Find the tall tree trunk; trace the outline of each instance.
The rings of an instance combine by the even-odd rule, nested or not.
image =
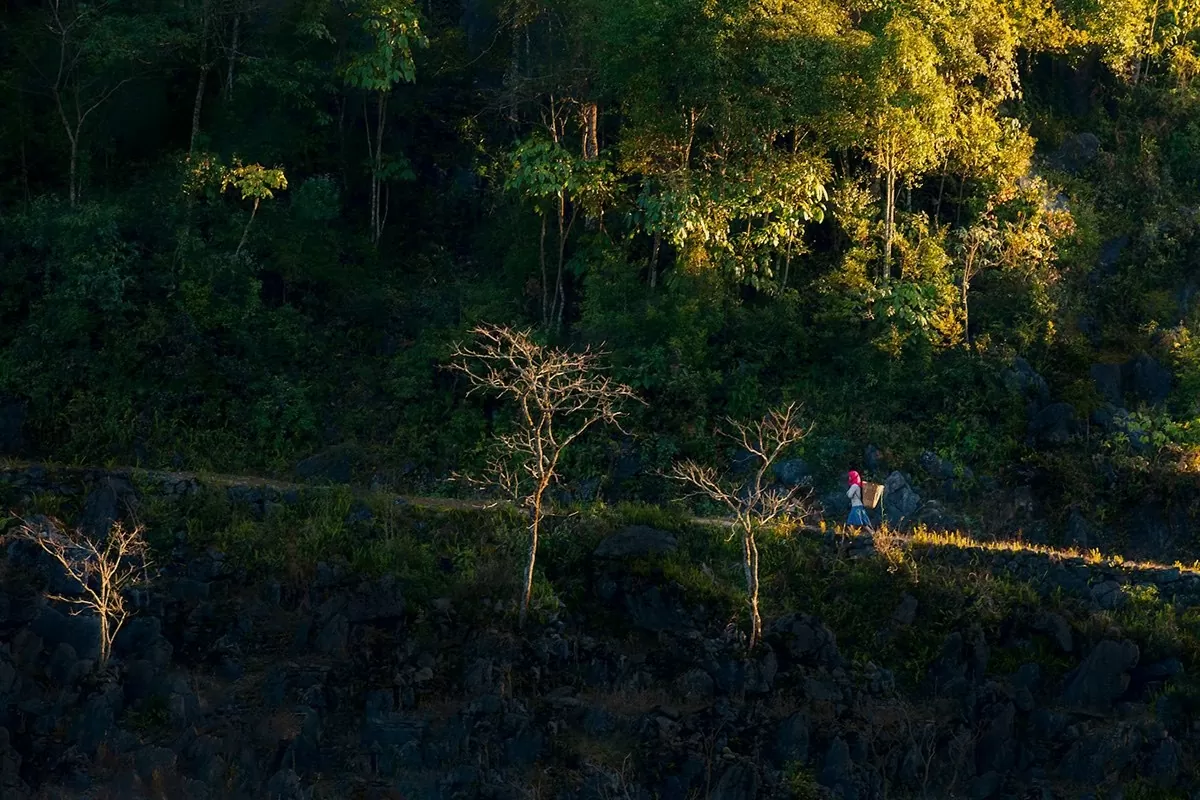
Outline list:
[[[759,553],[753,533],[750,538],[750,549],[752,557],[752,564],[753,586],[751,596],[752,633],[750,644],[752,650],[762,639],[762,621],[759,604],[760,585],[759,560]]]
[[[761,618],[759,610],[758,563],[758,552],[752,530],[743,529],[743,564],[747,588],[747,593],[751,619],[751,632],[749,646],[752,651],[755,647],[761,635]]]
[[[969,325],[969,305],[968,301],[969,283],[965,276],[962,287],[962,300],[964,319],[964,341],[967,349],[971,350],[971,339]]]
[[[956,202],[955,219],[955,225],[959,225],[961,221],[961,214],[965,189],[966,176],[960,176],[958,193]]]
[[[582,143],[582,151],[584,160],[595,160],[598,156],[599,151],[598,140],[598,105],[594,102],[588,102],[583,104],[581,111]]]
[[[381,92],[378,97],[377,108],[377,120],[375,138],[375,150],[373,154],[373,204],[372,208],[373,220],[372,227],[373,243],[379,245],[386,220],[381,201],[381,194],[383,178],[382,144],[386,120],[387,96],[386,92]]]
[[[234,14],[231,42],[229,51],[225,87],[225,97],[227,102],[232,99],[235,66],[238,54],[238,49],[240,30],[240,21],[241,13]]]
[[[886,195],[885,204],[885,238],[884,259],[882,277],[885,283],[890,277],[892,257],[893,239],[894,232],[893,228],[895,195],[895,170],[889,165],[887,172],[885,190]]]
[[[550,301],[545,242],[547,230],[547,218],[544,212],[541,216],[541,230],[539,244],[539,256],[541,272],[542,296],[542,310],[543,326],[548,328],[550,321]]]
[[[200,60],[200,75],[193,106],[189,144],[189,157],[194,151],[195,143],[199,133],[200,125],[201,110],[208,74],[212,66],[208,57],[209,47],[210,1],[205,0],[202,7],[201,55]]]
[[[597,159],[599,154],[598,135],[598,105],[594,102],[585,102],[581,107],[582,149],[583,158],[587,161],[593,161]],[[602,211],[600,216],[589,214],[585,216],[585,228],[590,231],[594,231],[599,227]]]
[[[558,250],[554,306],[555,310],[554,319],[555,328],[560,330],[563,308],[565,301],[563,286],[563,278],[566,241],[568,233],[565,223],[565,193],[561,189],[558,193]]]
[[[652,251],[649,267],[649,285],[651,290],[656,289],[657,275],[658,270],[657,266],[661,243],[661,232],[654,232]]]
[[[531,537],[525,574],[522,598],[519,616],[519,626],[523,628],[527,620],[529,607],[531,603],[533,579],[540,532],[540,525],[542,518],[542,504],[546,485],[540,485],[535,491],[530,528]]]
[[[194,152],[196,140],[199,134],[200,128],[201,111],[208,73],[209,73],[209,67],[206,63],[202,68],[198,83],[192,111],[191,131],[189,143],[189,156]]]
[[[77,202],[78,186],[77,178],[78,144],[81,123],[74,126],[69,122],[62,100],[61,90],[54,88],[53,94],[59,117],[69,144],[68,193],[70,207],[74,208]]]
[[[792,242],[789,240],[785,249],[784,267],[781,285],[781,289],[786,289],[789,281],[790,267],[790,263],[792,256]]]
[[[98,661],[99,668],[103,669],[107,664],[111,654],[111,642],[109,632],[110,623],[107,617],[107,608],[102,608],[98,614],[100,629]]]
[[[69,204],[71,208],[75,208],[78,198],[78,185],[77,172],[78,152],[77,139],[72,135],[70,142],[69,171]]]
[[[940,223],[940,211],[942,204],[948,168],[948,159],[944,164],[942,169],[937,200],[935,206],[935,229]]]
[[[963,309],[964,321],[964,345],[969,351],[971,348],[971,342],[969,324],[969,291],[972,274],[974,255],[969,253],[965,260],[961,284],[961,301]]]
[[[517,1],[512,3],[511,33],[511,45],[509,61],[504,79],[507,89],[507,101],[510,123],[514,128],[519,124],[518,103],[518,92],[520,53],[520,5]]]
[[[260,198],[255,198],[252,209],[252,213],[244,228],[241,239],[235,251],[235,256],[239,255],[246,243],[249,231],[258,210],[260,202]]]

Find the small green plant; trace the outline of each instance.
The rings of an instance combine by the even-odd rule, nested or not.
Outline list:
[[[170,714],[165,700],[161,696],[155,695],[143,701],[138,707],[127,710],[124,716],[124,722],[127,727],[138,732],[147,733],[159,730],[167,726],[170,721]]]
[[[800,762],[794,761],[787,764],[784,772],[783,785],[791,800],[817,800],[822,796],[820,788],[812,771]]]

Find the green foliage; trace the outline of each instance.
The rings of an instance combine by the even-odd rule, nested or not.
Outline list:
[[[783,782],[785,790],[791,800],[818,800],[821,796],[821,790],[811,770],[801,763],[791,762],[785,768]]]
[[[233,188],[239,192],[242,200],[254,200],[256,207],[263,199],[273,199],[275,191],[285,190],[288,186],[286,176],[281,168],[265,168],[258,164],[243,165],[239,159],[235,158],[233,166],[223,172],[221,176],[222,190]]]
[[[368,91],[387,92],[396,84],[403,82],[412,83],[416,78],[413,50],[428,45],[428,40],[421,29],[418,11],[413,4],[406,2],[396,3],[377,0],[360,0],[351,11],[351,16],[359,22],[367,45],[351,56],[344,69],[344,78],[349,85]]]
[[[443,3],[305,2],[255,17],[216,4],[19,4],[0,35],[0,184],[0,394],[29,402],[24,434],[31,456],[287,474],[300,459],[338,443],[358,443],[382,481],[445,492],[444,475],[479,466],[492,410],[462,401],[462,387],[437,369],[449,342],[481,320],[521,326],[539,318],[554,342],[607,345],[617,374],[648,402],[630,418],[633,440],[590,442],[569,466],[623,497],[662,501],[661,471],[679,456],[717,457],[709,433],[722,416],[752,416],[781,401],[804,400],[818,427],[806,454],[822,487],[875,443],[907,471],[927,448],[983,474],[1048,456],[1028,452],[1023,402],[998,379],[1016,354],[1028,358],[1082,417],[1100,409],[1087,368],[1148,350],[1170,366],[1176,381],[1167,407],[1135,414],[1126,431],[1090,432],[1064,462],[1086,486],[1111,463],[1139,484],[1186,479],[1196,458],[1200,365],[1193,267],[1197,249],[1197,15],[1189,2],[989,0],[971,3],[588,0],[507,5],[494,23]],[[1095,133],[1100,152],[1072,164],[1079,132]],[[1104,244],[1125,232],[1131,241],[1111,265]]]

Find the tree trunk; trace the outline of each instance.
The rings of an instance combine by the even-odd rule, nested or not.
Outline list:
[[[582,151],[584,160],[595,160],[598,156],[599,149],[598,144],[598,105],[593,102],[583,103],[581,111],[582,143]]]
[[[959,189],[956,203],[955,220],[956,225],[960,224],[961,220],[961,214],[965,189],[966,176],[961,176],[959,182]]]
[[[386,221],[381,202],[382,176],[383,169],[382,158],[382,143],[386,120],[387,96],[386,92],[381,92],[378,97],[377,108],[377,117],[375,137],[375,149],[372,155],[373,161],[372,190],[372,240],[375,245],[379,244]]]
[[[240,14],[235,14],[233,21],[233,25],[231,41],[229,52],[227,71],[225,87],[225,96],[228,103],[232,98],[235,64],[237,59],[240,28]]]
[[[751,618],[751,631],[749,643],[750,650],[754,649],[760,639],[762,624],[759,610],[758,557],[758,552],[754,537],[753,530],[743,530],[743,547],[744,569],[747,586],[748,602]]]
[[[505,83],[507,87],[507,101],[510,122],[515,129],[519,121],[517,96],[518,89],[520,54],[519,44],[520,40],[519,3],[513,3],[512,20],[511,18],[512,33],[510,55],[505,77]]]
[[[651,257],[649,267],[649,285],[651,290],[656,289],[657,275],[657,265],[659,256],[661,241],[661,232],[655,232],[653,239],[653,244]]]
[[[890,277],[891,269],[893,239],[893,229],[895,194],[895,171],[890,165],[887,171],[885,191],[886,195],[885,204],[885,247],[882,277],[885,283]]]
[[[969,272],[969,266],[964,269],[961,290],[961,299],[964,317],[964,342],[967,349],[971,350],[971,343],[969,325],[969,310],[968,297],[970,281]]]
[[[251,215],[244,228],[240,242],[235,251],[235,256],[239,255],[246,243],[248,237],[248,233],[256,215],[260,202],[260,198],[255,198]]]
[[[98,665],[102,670],[109,660],[110,651],[109,623],[105,609],[100,609],[98,614],[100,629],[99,654]]]
[[[786,290],[788,284],[790,271],[790,263],[792,256],[791,252],[792,248],[792,243],[789,239],[785,250],[784,267],[781,285],[781,289]]]
[[[542,502],[545,486],[538,488],[535,494],[530,528],[531,536],[527,562],[524,579],[524,587],[519,617],[519,626],[523,628],[527,620],[529,607],[531,603],[533,579],[540,531],[540,525],[542,514]]]
[[[547,229],[547,219],[544,212],[541,216],[541,229],[539,250],[542,290],[542,310],[543,326],[548,328],[550,320],[550,307],[549,284],[547,268],[545,242]]]
[[[948,168],[948,162],[945,161],[941,175],[937,200],[935,206],[935,229],[940,223],[940,211],[942,204]]]
[[[78,195],[77,168],[78,154],[77,137],[73,136],[70,139],[69,172],[69,205],[72,209],[76,206]]]
[[[210,3],[206,0],[203,5],[202,17],[200,71],[201,71],[193,107],[191,131],[189,142],[189,157],[193,152],[199,132],[201,111],[208,73],[212,66],[208,59],[209,45],[208,35],[210,20]]]
[[[582,140],[582,150],[583,158],[587,161],[593,161],[597,159],[599,154],[598,135],[598,105],[594,102],[587,102],[582,105],[581,114]],[[599,216],[588,213],[585,217],[585,228],[589,231],[595,231],[599,227],[602,214],[602,209]]]
[[[193,107],[192,116],[191,133],[189,143],[189,155],[193,154],[200,127],[201,111],[208,73],[209,69],[208,65],[204,65],[199,79]]]

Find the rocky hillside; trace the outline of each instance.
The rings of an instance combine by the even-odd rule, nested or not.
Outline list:
[[[145,526],[160,567],[104,670],[96,669],[97,627],[88,617],[70,617],[44,595],[65,589],[62,575],[28,542],[10,540],[0,566],[0,793],[6,798],[563,798],[709,798],[724,800],[795,797],[1200,798],[1196,761],[1200,746],[1200,573],[1032,547],[986,545],[926,532],[867,539],[808,529],[779,533],[763,543],[764,646],[747,655],[741,629],[738,552],[721,531],[636,507],[556,519],[544,545],[532,624],[517,631],[513,603],[521,548],[520,521],[501,513],[421,510],[387,497],[216,485],[163,476],[24,469],[5,474],[0,493],[4,506],[46,529],[55,519],[99,531],[122,515]]]

